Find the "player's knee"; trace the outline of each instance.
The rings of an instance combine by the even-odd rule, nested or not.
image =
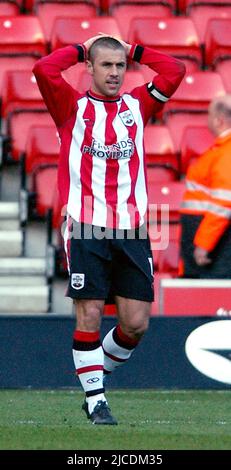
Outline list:
[[[134,321],[129,325],[128,324],[126,329],[127,331],[127,335],[135,339],[140,339],[144,334],[147,330],[149,325],[149,319],[147,318],[143,319],[138,319]]]
[[[77,312],[77,320],[78,328],[81,329],[93,331],[99,330],[101,318],[102,312],[102,306],[97,304],[91,303],[86,303],[83,305],[79,306],[78,304],[76,314]]]

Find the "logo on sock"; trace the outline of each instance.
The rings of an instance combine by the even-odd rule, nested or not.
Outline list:
[[[94,378],[89,378],[87,381],[88,384],[90,384],[98,382],[100,379],[97,377],[92,377]]]
[[[79,290],[77,289],[82,289],[84,287],[85,275],[86,274],[80,273],[73,273],[71,277],[71,285],[74,289]]]

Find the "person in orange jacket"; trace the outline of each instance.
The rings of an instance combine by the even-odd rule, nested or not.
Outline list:
[[[231,278],[231,158],[231,94],[215,98],[210,104],[208,112],[208,126],[215,136],[214,144],[201,155],[197,161],[189,167],[186,176],[186,189],[183,199],[181,210],[181,225],[182,229],[181,242],[181,276],[187,278]]]

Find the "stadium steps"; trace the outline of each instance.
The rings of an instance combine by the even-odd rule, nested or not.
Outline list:
[[[0,202],[0,224],[1,230],[18,230],[20,225],[19,218],[19,206],[18,202]]]
[[[46,269],[46,262],[45,258],[8,257],[2,257],[0,261],[0,313],[21,313],[46,313],[49,309],[50,292],[47,284]]]
[[[28,257],[22,256],[24,238],[22,229],[20,226],[20,206],[18,202],[6,202],[1,201],[0,204],[0,314],[27,314],[45,313],[49,311],[50,307],[50,287],[47,281],[47,265],[45,257]]]
[[[22,251],[23,235],[21,229],[20,230],[19,211],[20,211],[18,202],[0,202],[0,256],[10,256],[8,257],[20,256]]]
[[[21,230],[0,230],[0,256],[3,257],[1,256],[13,257],[20,256],[22,251],[23,235]]]
[[[16,285],[11,282],[11,285],[5,286],[0,286],[0,313],[23,314],[28,313],[32,314],[37,313],[43,313],[48,311],[49,307],[49,286],[45,285],[30,286],[26,285]]]
[[[0,276],[6,275],[13,276],[33,276],[38,277],[45,276],[46,272],[46,263],[45,258],[30,258],[22,257],[14,258],[2,257],[0,264]]]

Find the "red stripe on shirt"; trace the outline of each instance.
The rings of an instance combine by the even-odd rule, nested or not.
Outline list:
[[[130,221],[131,227],[138,227],[139,225],[140,217],[135,196],[135,189],[140,163],[139,158],[136,147],[134,148],[134,153],[130,159],[129,164],[129,171],[131,182],[131,191],[129,196],[127,200],[127,209],[130,216]],[[137,126],[135,122],[131,127],[128,127],[128,134],[129,138],[131,138],[135,145],[135,141],[137,132]],[[125,109],[129,109],[125,103],[121,107],[121,111],[124,111]]]
[[[117,207],[117,197],[118,181],[118,177],[119,167],[118,160],[114,159],[108,158],[106,163],[105,186],[105,196],[107,207],[107,221],[106,223],[108,227],[117,227],[116,221],[117,217],[116,211]],[[117,103],[105,103],[105,109],[107,113],[106,126],[105,145],[111,145],[117,143],[117,136],[112,123],[116,116],[118,110]]]
[[[81,182],[82,186],[81,203],[81,213],[80,220],[91,225],[93,216],[93,205],[92,182],[92,172],[93,166],[92,155],[83,152],[85,146],[91,146],[92,140],[92,131],[95,120],[95,111],[94,106],[90,100],[88,100],[85,111],[84,110],[83,118],[85,121],[86,128],[85,129],[83,142],[81,146],[82,158],[81,162],[80,175]]]

